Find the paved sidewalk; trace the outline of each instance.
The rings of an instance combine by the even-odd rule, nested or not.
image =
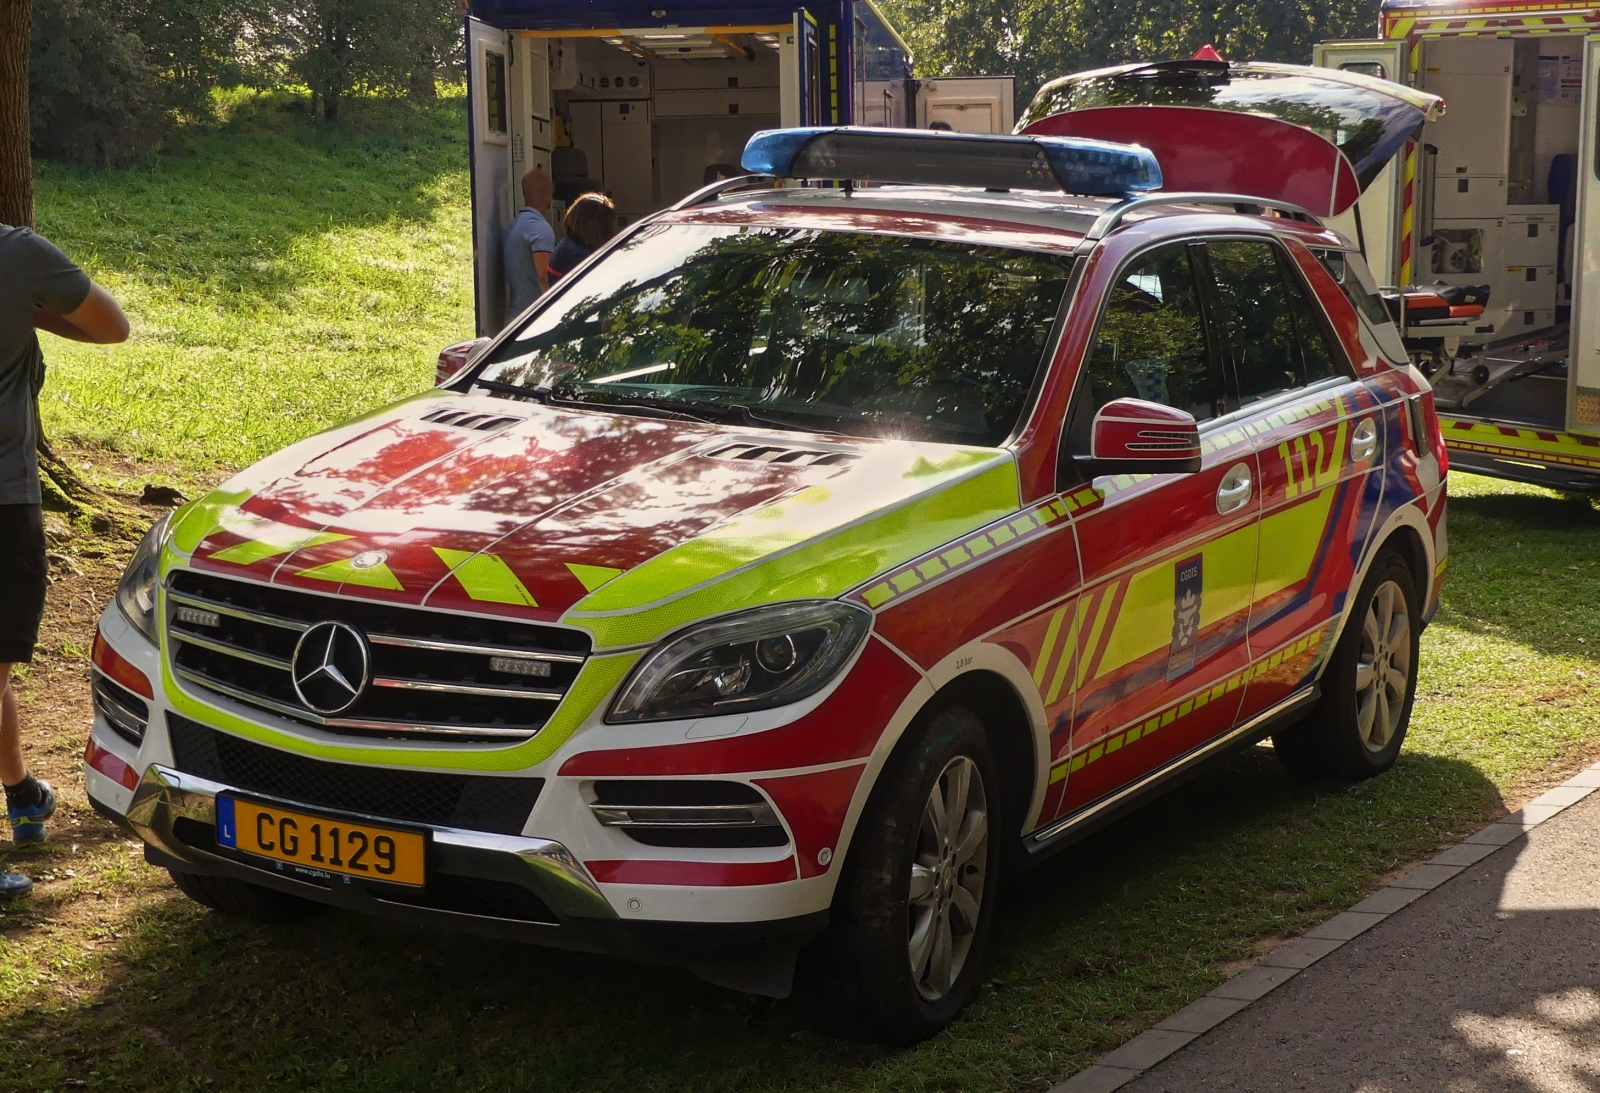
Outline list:
[[[1452,1093],[1565,1093],[1600,1089],[1600,792],[1599,765],[1462,843],[1275,954],[1063,1084],[1052,1093],[1188,1093],[1195,1090],[1263,1091],[1300,1090],[1388,1093],[1404,1089],[1448,1090]]]

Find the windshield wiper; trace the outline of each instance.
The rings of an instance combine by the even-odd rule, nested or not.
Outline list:
[[[648,398],[603,401],[577,397],[548,395],[546,401],[552,405],[626,412],[631,411],[650,411],[646,416],[657,416],[704,423],[718,423],[723,419],[707,413],[697,412],[697,404],[685,404],[676,400]]]
[[[515,397],[531,399],[549,405],[551,392],[547,386],[531,387],[486,379],[479,377],[472,381],[473,385],[482,387],[492,392],[511,395]]]

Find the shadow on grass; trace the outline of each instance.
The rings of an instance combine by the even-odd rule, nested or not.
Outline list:
[[[455,187],[447,200],[465,206],[467,161],[464,96],[450,96],[423,105],[365,97],[351,100],[348,117],[332,125],[309,118],[300,101],[279,93],[239,94],[224,121],[180,130],[165,153],[146,166],[119,171],[40,163],[37,190],[39,231],[70,244],[73,256],[94,270],[135,274],[150,284],[209,292],[223,309],[251,309],[280,300],[299,281],[295,264],[282,261],[298,242],[337,229],[432,220],[441,204],[440,182]],[[463,224],[462,246],[471,245]]]
[[[1300,930],[1355,902],[1377,876],[1458,837],[1500,806],[1494,789],[1466,763],[1410,756],[1385,777],[1348,788],[1302,787],[1287,781],[1267,748],[1253,748],[1007,885],[983,989],[958,1024],[926,1044],[896,1053],[814,1035],[795,1006],[713,988],[684,971],[415,930],[332,911],[284,928],[259,926],[210,915],[175,897],[136,915],[120,934],[124,968],[96,995],[56,1009],[33,1008],[7,1027],[16,1049],[0,1055],[0,1086],[31,1090],[59,1087],[70,1079],[126,1090],[173,1088],[173,1075],[186,1074],[214,1089],[777,1090],[856,1089],[939,1090],[1039,1088],[1213,987],[1260,937]]]

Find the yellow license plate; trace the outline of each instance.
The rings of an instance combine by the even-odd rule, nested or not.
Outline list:
[[[220,795],[216,800],[217,843],[246,853],[313,871],[414,886],[425,884],[426,837],[419,833],[315,816]]]

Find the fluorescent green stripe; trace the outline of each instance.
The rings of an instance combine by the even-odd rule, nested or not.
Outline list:
[[[297,753],[334,760],[402,767],[441,768],[501,772],[523,770],[543,762],[568,740],[589,715],[607,699],[639,657],[633,653],[589,658],[553,715],[532,739],[508,748],[489,750],[450,749],[420,750],[329,744],[270,729],[194,700],[179,689],[164,649],[161,657],[163,684],[169,704],[183,715],[246,738]]]
[[[335,533],[309,531],[297,536],[276,534],[270,541],[266,539],[253,539],[228,548],[211,555],[211,560],[246,565],[301,549],[344,540],[351,536]]]
[[[620,575],[624,570],[614,568],[572,563],[565,563],[568,569],[587,591],[592,592]]]
[[[501,603],[537,607],[536,601],[503,559],[495,555],[435,547],[434,552],[453,570],[453,574],[473,601]]]
[[[996,517],[1019,507],[1015,477],[1008,454],[991,450],[959,451],[909,444],[889,445],[866,456],[846,475],[825,486],[815,486],[730,520],[631,569],[581,601],[573,610],[582,613],[638,609],[708,582],[781,551],[810,541],[960,479],[985,463],[1005,468],[1005,474],[991,479],[977,474],[996,499],[992,511]],[[967,503],[979,506],[989,503],[987,496]]]
[[[676,548],[628,573],[580,602],[562,621],[589,629],[600,647],[648,642],[685,623],[743,608],[792,599],[835,597],[883,572],[1016,511],[1021,505],[1014,463],[1004,456],[993,467],[912,499],[877,516],[815,537],[788,551],[781,537],[768,544],[768,551],[780,551],[765,561],[663,602],[650,603],[636,610],[599,615],[600,606],[620,599],[611,590],[626,583],[637,596],[653,586],[648,580],[633,581],[635,574],[680,551],[692,556],[699,541]],[[681,571],[671,562],[656,588],[673,588]],[[707,556],[694,557],[684,568],[699,569]]]
[[[217,525],[223,512],[244,503],[253,493],[249,490],[230,491],[214,490],[206,496],[182,507],[174,515],[170,544],[181,554],[190,555]]]
[[[295,575],[305,578],[399,591],[404,591],[403,586],[384,561],[369,567],[359,568],[352,565],[353,558],[345,558],[298,571]],[[333,538],[346,538],[344,535]]]

